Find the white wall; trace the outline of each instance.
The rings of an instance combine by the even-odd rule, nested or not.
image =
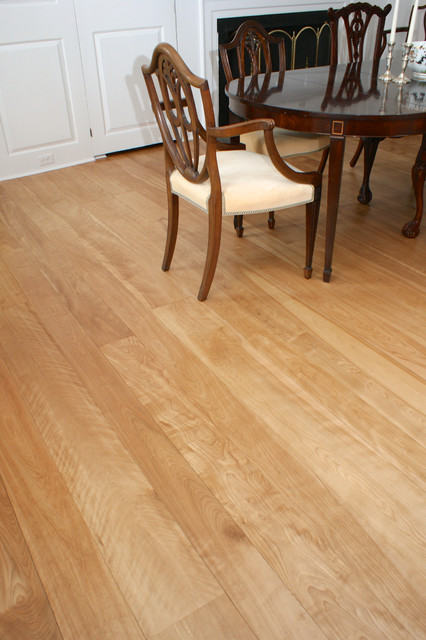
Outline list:
[[[36,40],[34,29],[37,23],[45,41],[54,43],[64,34],[60,31],[44,34],[46,24],[53,24],[51,15],[58,13],[58,25],[62,15],[58,11],[64,6],[62,24],[66,26],[70,45],[62,62],[61,72],[66,80],[71,79],[67,86],[79,87],[71,94],[66,94],[70,101],[66,111],[70,114],[70,141],[62,144],[59,158],[59,144],[55,152],[59,159],[60,167],[93,159],[89,134],[89,122],[82,78],[81,60],[78,51],[78,38],[72,8],[73,0],[62,0],[58,3],[38,0],[33,0],[28,4],[0,3],[0,49],[5,56],[14,43]],[[217,98],[218,53],[217,46],[217,19],[260,14],[322,10],[327,10],[330,6],[339,7],[349,3],[343,0],[174,0],[175,6],[177,48],[193,72],[209,80],[214,102]],[[20,175],[18,168],[11,170],[4,165],[8,161],[11,133],[6,122],[1,120],[1,110],[10,97],[3,95],[0,86],[0,179]],[[50,159],[52,151],[49,146],[49,140],[58,138],[57,133],[38,128],[33,109],[32,117],[24,121],[38,137],[43,130],[44,140],[37,140],[34,152],[38,170],[50,169],[50,165],[40,168],[40,162]],[[398,25],[407,25],[412,0],[400,0]],[[43,122],[43,126],[55,127],[58,123],[49,115]],[[2,15],[11,8],[16,14],[11,21],[4,20]],[[423,39],[423,26],[418,19],[416,39]],[[32,32],[23,36],[20,32],[24,22]],[[34,15],[31,19],[18,19],[24,9],[27,17]],[[43,96],[55,94],[55,87],[51,87]],[[374,0],[377,5],[385,6],[387,0]],[[391,27],[392,13],[388,16],[387,27]],[[16,73],[16,84],[23,81]],[[31,170],[24,173],[32,173],[37,170]],[[33,102],[38,98],[34,93]],[[16,28],[16,38],[12,32]],[[51,104],[56,100],[49,98]],[[49,10],[49,16],[43,16]]]

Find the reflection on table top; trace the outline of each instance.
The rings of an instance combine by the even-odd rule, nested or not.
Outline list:
[[[284,110],[334,117],[358,117],[417,116],[426,111],[426,83],[414,80],[404,85],[398,85],[393,82],[385,83],[378,78],[385,68],[383,61],[373,73],[370,63],[342,65],[293,70],[282,73],[262,74],[234,80],[227,85],[226,92],[231,99],[231,105],[239,101],[262,105],[272,109]]]

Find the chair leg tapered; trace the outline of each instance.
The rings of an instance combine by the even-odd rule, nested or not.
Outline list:
[[[359,138],[358,146],[350,162],[350,167],[355,167],[364,147],[364,144],[363,139]]]
[[[219,253],[221,238],[222,220],[221,207],[219,206],[215,209],[214,204],[209,204],[209,228],[207,253],[203,276],[202,282],[198,294],[198,300],[203,301],[207,298],[213,279],[215,272]]]
[[[275,228],[275,218],[274,211],[270,211],[272,212],[269,212],[268,223],[268,228],[272,230]]]
[[[242,237],[243,235],[244,230],[243,223],[243,215],[235,215],[234,218],[234,227],[236,231],[238,237]]]
[[[328,146],[325,150],[324,148],[319,166],[317,170],[320,174],[322,174],[325,168],[328,158],[330,150]]]
[[[179,218],[179,201],[178,196],[174,194],[168,188],[168,223],[166,244],[162,267],[163,271],[169,270],[173,256],[177,237]]]
[[[312,272],[312,262],[315,242],[318,222],[320,205],[320,199],[306,205],[306,265],[304,269],[304,274],[306,279],[311,278]]]

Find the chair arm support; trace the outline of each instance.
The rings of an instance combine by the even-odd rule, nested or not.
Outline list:
[[[322,181],[322,176],[318,171],[304,172],[296,170],[289,166],[280,155],[277,149],[274,139],[272,130],[265,130],[264,133],[267,150],[270,158],[276,169],[286,177],[298,183],[311,184],[315,187],[321,187]]]
[[[268,154],[276,169],[286,177],[298,183],[311,184],[316,187],[321,185],[322,181],[322,177],[320,173],[315,171],[311,172],[303,172],[295,170],[286,163],[280,155],[276,147],[273,132],[275,125],[274,119],[256,119],[218,127],[209,127],[206,132],[208,138],[213,139],[212,141],[216,142],[217,138],[239,136],[254,131],[263,130]],[[233,148],[222,143],[215,143],[221,145],[222,148]]]

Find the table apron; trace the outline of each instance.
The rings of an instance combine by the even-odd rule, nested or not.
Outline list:
[[[230,110],[236,115],[245,120],[260,118],[273,118],[278,127],[297,131],[333,135],[371,137],[384,137],[425,134],[426,130],[426,113],[424,118],[419,118],[418,114],[391,117],[381,116],[368,117],[364,115],[357,117],[353,115],[347,117],[337,114],[333,115],[327,114],[314,115],[304,112],[300,114],[291,110],[277,109],[263,105],[246,104],[230,99]]]

